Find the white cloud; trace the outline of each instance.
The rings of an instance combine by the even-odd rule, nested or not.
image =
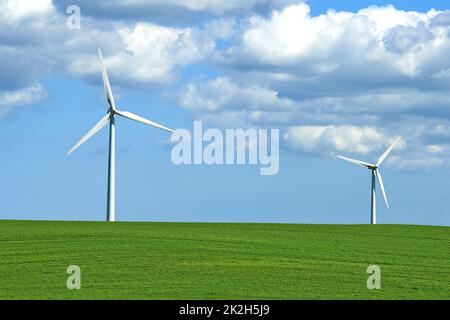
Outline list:
[[[278,92],[258,86],[240,86],[228,77],[218,77],[200,84],[196,83],[190,83],[184,87],[179,95],[179,103],[186,108],[197,111],[206,111],[213,112],[225,109],[231,110],[236,109],[246,109],[255,110],[269,108],[276,108],[280,109],[291,108],[295,105],[291,100],[278,97]]]
[[[248,10],[254,6],[259,3],[268,2],[263,0],[248,0],[244,1],[240,0],[229,0],[227,1],[217,0],[169,0],[169,1],[165,0],[164,2],[169,3],[175,5],[184,6],[189,9],[195,11],[208,11],[217,15],[221,15],[226,12],[240,10]],[[156,2],[164,3],[163,0],[157,0]]]
[[[393,155],[387,161],[389,166],[399,169],[404,170],[427,170],[435,168],[441,168],[445,163],[445,159],[438,157],[425,157],[421,156],[411,157],[402,157]]]
[[[446,146],[440,145],[432,144],[434,145],[428,145],[426,146],[426,150],[430,153],[440,153],[444,151]]]
[[[448,104],[447,102],[450,98],[450,92],[446,91],[432,90],[423,91],[415,89],[395,88],[397,89],[385,89],[378,91],[371,92],[357,91],[353,93],[347,93],[343,95],[331,96],[322,96],[318,98],[306,99],[302,101],[302,109],[311,112],[318,111],[322,114],[332,113],[339,114],[344,117],[356,113],[360,115],[366,114],[383,115],[393,115],[397,114],[402,115],[412,111],[416,112],[419,111],[428,112],[432,117],[436,111],[444,112]]]
[[[323,19],[310,19],[309,14],[309,6],[304,4],[288,6],[282,12],[276,11],[273,12],[270,20],[261,17],[255,16],[248,20],[251,26],[243,35],[241,44],[243,52],[255,58],[261,62],[271,64],[282,64],[305,56],[312,53],[315,45],[324,46],[331,45],[332,39],[338,36],[333,29],[331,23],[334,21]],[[326,41],[316,41],[322,34],[327,37]],[[329,31],[324,34],[324,31]]]
[[[154,81],[169,80],[175,66],[185,66],[199,61],[204,55],[206,51],[213,49],[214,45],[212,42],[201,43],[196,37],[193,30],[189,28],[180,29],[165,27],[161,27],[156,25],[139,23],[132,28],[119,28],[118,30],[127,51],[132,54],[133,63],[130,65],[131,60],[126,62],[121,67],[130,71],[131,68],[130,76],[144,81]]]
[[[289,0],[212,1],[144,0],[100,2],[80,1],[83,16],[81,30],[67,30],[65,9],[72,1],[35,0],[31,1],[5,0],[0,2],[0,93],[4,99],[0,106],[0,116],[15,107],[39,101],[40,94],[33,83],[49,74],[59,74],[101,84],[96,47],[102,47],[113,86],[129,86],[148,89],[163,84],[181,106],[194,112],[196,116],[224,127],[235,126],[258,126],[279,127],[285,134],[285,141],[290,150],[318,155],[353,152],[368,156],[383,149],[393,136],[402,135],[409,141],[407,150],[396,150],[411,165],[423,166],[430,155],[434,160],[428,162],[437,166],[439,160],[450,161],[450,152],[447,139],[450,134],[449,86],[450,12],[405,12],[391,7],[371,7],[355,12],[332,11],[312,17],[308,5]],[[158,20],[162,12],[169,15]]]
[[[214,42],[207,39],[200,39],[193,28],[179,28],[163,27],[148,23],[138,23],[129,28],[119,25],[108,35],[116,40],[116,47],[107,46],[103,53],[110,74],[121,83],[130,84],[138,83],[149,84],[166,83],[174,79],[176,69],[199,61],[210,51],[214,49]],[[98,73],[98,58],[94,49],[90,55],[75,55],[69,66],[69,71],[75,75],[84,76]],[[92,32],[94,39],[103,35]]]
[[[14,24],[18,23],[20,20],[39,17],[47,14],[53,11],[52,0],[2,0],[0,3],[0,20],[7,23]]]
[[[255,68],[262,66],[292,68],[292,72],[306,76],[315,76],[331,74],[342,74],[345,80],[345,73],[358,72],[359,79],[375,73],[384,78],[399,76],[411,77],[428,76],[441,70],[428,60],[433,56],[437,57],[448,51],[450,44],[448,33],[431,23],[440,12],[433,10],[426,13],[400,11],[391,6],[383,7],[371,7],[361,10],[356,13],[329,11],[325,14],[312,17],[308,4],[296,4],[272,13],[271,17],[252,16],[243,30],[242,36],[236,44],[224,52],[224,61],[233,64],[246,64]],[[380,74],[381,67],[385,74]]]
[[[448,82],[450,63],[446,54],[450,49],[450,20],[442,18],[446,13],[433,10],[426,12],[408,12],[396,9],[392,6],[365,8],[355,13],[330,11],[318,16],[310,16],[309,5],[297,4],[273,11],[268,17],[253,15],[239,23],[240,35],[234,37],[232,44],[223,49],[217,61],[230,70],[233,79],[237,79],[247,87],[263,85],[266,90],[273,91],[291,102],[292,108],[281,108],[274,103],[256,111],[248,107],[232,109],[221,108],[219,114],[212,113],[207,117],[213,121],[229,119],[252,125],[278,126],[285,129],[284,138],[287,146],[293,151],[318,155],[330,155],[336,153],[355,153],[377,157],[395,136],[402,135],[410,142],[406,150],[404,143],[397,148],[404,162],[417,167],[438,167],[441,160],[450,159],[448,149],[442,147],[443,131],[447,132],[448,122],[442,119],[450,116]],[[429,160],[423,154],[440,155]],[[207,90],[202,94],[203,100],[208,100]],[[214,105],[219,100],[212,98]]]
[[[377,128],[373,127],[343,126],[300,126],[290,127],[283,136],[284,140],[292,150],[304,153],[309,153],[321,155],[326,154],[332,155],[337,152],[344,153],[356,153],[364,155],[380,151],[391,143],[395,137],[390,137],[380,132]],[[398,148],[405,148],[405,141]]]
[[[0,15],[5,16],[0,21],[0,61],[0,68],[3,72],[0,76],[0,88],[15,89],[28,85],[39,77],[47,73],[66,73],[84,79],[99,79],[98,75],[99,69],[96,48],[102,48],[114,85],[132,85],[139,84],[150,86],[167,83],[176,79],[178,70],[184,66],[198,62],[214,49],[214,38],[218,35],[212,31],[202,32],[201,27],[167,27],[149,23],[140,22],[131,24],[114,21],[98,21],[83,16],[81,30],[70,30],[66,28],[66,20],[68,16],[57,11],[49,0],[39,0],[35,2],[8,1],[0,3]],[[224,19],[217,27],[228,24]]]
[[[439,135],[445,137],[450,137],[450,126],[448,125],[439,124],[432,128],[431,133],[437,135]]]
[[[4,115],[11,111],[12,108],[31,104],[38,102],[45,98],[47,96],[46,92],[40,84],[33,84],[27,87],[17,90],[0,92],[0,116]]]
[[[147,21],[149,19],[160,19],[175,22],[191,17],[195,17],[194,13],[209,14],[217,16],[233,13],[247,12],[255,8],[266,9],[283,7],[289,4],[302,2],[299,0],[229,0],[225,1],[221,0],[109,0],[107,6],[100,2],[87,0],[78,0],[77,4],[84,8],[87,13],[92,16],[107,16],[119,19],[125,19]],[[62,8],[72,3],[71,0],[58,0],[57,5]]]

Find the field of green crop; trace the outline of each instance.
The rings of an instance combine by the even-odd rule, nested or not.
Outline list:
[[[209,223],[135,223],[12,221],[0,221],[0,299],[450,299],[450,227],[442,227],[382,225],[316,225]],[[66,270],[70,264],[81,267],[81,290],[69,290],[66,286],[67,275]],[[367,266],[375,264],[381,268],[381,290],[367,290]]]

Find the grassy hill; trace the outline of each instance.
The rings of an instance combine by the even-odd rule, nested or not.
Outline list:
[[[82,298],[93,299],[314,299],[431,299],[450,299],[450,227],[380,225],[316,225],[205,223],[136,223],[0,221],[0,299],[78,299]],[[67,290],[66,285],[66,267],[77,264],[81,269],[82,290]],[[382,275],[382,290],[368,290],[366,285],[368,265],[379,265]]]

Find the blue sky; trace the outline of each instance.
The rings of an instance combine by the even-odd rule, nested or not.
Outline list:
[[[260,176],[258,166],[176,166],[170,160],[170,135],[125,119],[117,119],[117,219],[123,221],[238,221],[304,223],[368,223],[370,219],[370,172],[335,159],[337,153],[373,162],[398,135],[404,138],[381,169],[391,208],[387,210],[378,197],[378,223],[450,225],[450,211],[447,205],[450,187],[450,59],[450,13],[444,1],[295,1],[291,0],[207,1],[111,1],[107,7],[90,1],[6,0],[0,4],[0,171],[0,219],[104,220],[106,207],[107,151],[108,130],[104,129],[69,157],[65,155],[68,149],[104,115],[106,107],[96,49],[102,47],[118,106],[173,128],[192,128],[194,120],[202,120],[206,126],[221,128],[280,128],[280,170],[276,176]],[[81,7],[81,30],[69,30],[66,26],[66,7],[74,3]]]

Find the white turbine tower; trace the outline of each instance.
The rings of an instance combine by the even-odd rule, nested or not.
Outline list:
[[[385,159],[393,149],[397,143],[401,140],[401,136],[392,143],[392,144],[377,160],[376,164],[373,164],[357,160],[342,156],[336,156],[339,158],[360,166],[370,169],[372,174],[371,187],[371,224],[376,224],[376,182],[375,178],[378,180],[382,194],[383,194],[385,205],[389,209],[387,198],[385,191],[381,174],[378,168]]]
[[[105,93],[109,107],[106,115],[82,138],[68,151],[67,156],[75,150],[91,137],[97,133],[101,129],[109,122],[110,128],[109,147],[108,185],[107,194],[107,221],[115,221],[115,116],[118,115],[150,126],[170,132],[173,132],[173,130],[129,112],[121,111],[116,108],[106,69],[101,51],[99,48],[98,53],[100,60],[101,69]]]

